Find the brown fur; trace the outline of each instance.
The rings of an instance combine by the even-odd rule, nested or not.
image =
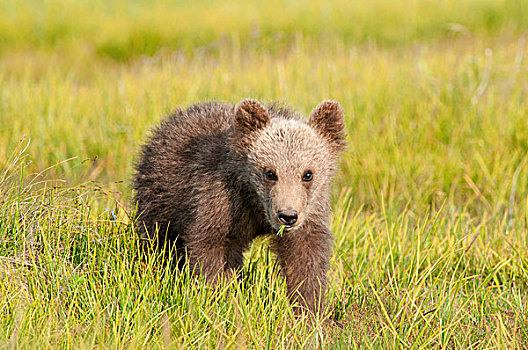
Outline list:
[[[134,185],[138,210],[137,224],[145,240],[154,239],[160,249],[166,240],[178,246],[180,262],[187,256],[192,270],[196,273],[200,271],[213,283],[222,276],[228,277],[243,264],[243,252],[256,236],[270,235],[273,249],[282,267],[290,295],[314,313],[322,304],[333,237],[328,225],[329,209],[328,198],[330,181],[335,171],[335,160],[345,144],[344,117],[339,104],[333,101],[324,101],[314,110],[307,122],[294,111],[279,105],[264,106],[257,101],[247,99],[237,106],[216,102],[204,103],[177,110],[153,130],[153,135],[143,148],[136,170]],[[278,211],[297,211],[297,220],[281,237],[275,234],[281,225]],[[304,180],[308,171],[314,175],[311,181]],[[276,181],[265,174],[271,171],[276,177]]]

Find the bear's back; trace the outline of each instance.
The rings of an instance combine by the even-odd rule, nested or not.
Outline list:
[[[169,115],[158,127],[154,129],[153,138],[151,141],[156,141],[153,139],[163,139],[166,143],[170,142],[172,147],[186,146],[188,143],[192,143],[195,138],[206,138],[222,136],[229,131],[233,123],[233,112],[234,106],[226,103],[212,102],[207,102],[198,104],[192,105],[184,109],[178,109]]]
[[[165,171],[171,169],[181,169],[193,164],[200,160],[215,155],[222,156],[225,152],[227,137],[233,122],[233,105],[215,102],[209,102],[190,106],[185,109],[178,109],[172,113],[156,127],[152,131],[152,136],[143,149],[137,168],[139,173],[147,173]],[[171,176],[165,172],[162,176]]]
[[[143,146],[139,159],[135,166],[136,172],[134,184],[138,206],[138,213],[143,212],[143,218],[149,225],[163,218],[170,218],[180,225],[185,224],[193,208],[181,208],[187,203],[192,203],[196,187],[211,175],[217,177],[219,166],[228,162],[229,152],[228,138],[233,121],[233,105],[215,102],[209,102],[193,105],[187,108],[176,110],[152,130],[152,134],[147,143]],[[177,201],[182,204],[176,206]]]

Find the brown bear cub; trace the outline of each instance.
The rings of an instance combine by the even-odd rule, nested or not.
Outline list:
[[[243,263],[243,252],[258,235],[271,236],[271,245],[278,258],[291,297],[314,313],[321,307],[332,246],[333,236],[328,226],[330,181],[335,171],[338,154],[345,146],[345,128],[343,111],[336,101],[325,101],[318,105],[307,120],[289,108],[274,104],[266,106],[254,100],[246,99],[237,105],[215,102],[197,104],[174,112],[155,129],[149,142],[143,147],[134,178],[135,199],[137,203],[137,225],[145,242],[153,242],[162,250],[166,243],[176,245],[180,263],[187,257],[191,270],[197,274],[202,273],[213,285],[219,278],[231,276]],[[287,225],[282,235],[276,234],[282,225]]]

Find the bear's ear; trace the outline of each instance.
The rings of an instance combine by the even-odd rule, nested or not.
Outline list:
[[[330,144],[333,151],[337,153],[343,150],[346,145],[346,140],[344,116],[343,110],[338,102],[330,100],[327,100],[320,103],[312,112],[309,117],[308,124],[319,132]]]
[[[255,100],[249,99],[245,99],[236,107],[235,114],[235,127],[241,134],[246,135],[250,134],[265,127],[270,120],[269,114],[266,108],[259,102]]]

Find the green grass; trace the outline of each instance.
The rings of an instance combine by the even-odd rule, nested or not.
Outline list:
[[[0,347],[230,348],[432,348],[525,349],[528,345],[528,79],[527,51],[528,9],[527,2],[510,0],[327,2],[270,1],[265,4],[201,1],[192,4],[137,1],[27,1],[0,2]],[[332,226],[336,239],[327,294],[325,319],[313,321],[294,317],[286,297],[285,285],[264,240],[255,243],[248,253],[242,281],[224,281],[215,293],[204,284],[172,270],[158,257],[141,255],[129,215],[133,210],[129,185],[133,161],[150,128],[175,107],[215,98],[235,103],[247,97],[285,101],[306,114],[324,98],[339,100],[346,114],[350,146],[339,162],[341,170],[334,186]]]

